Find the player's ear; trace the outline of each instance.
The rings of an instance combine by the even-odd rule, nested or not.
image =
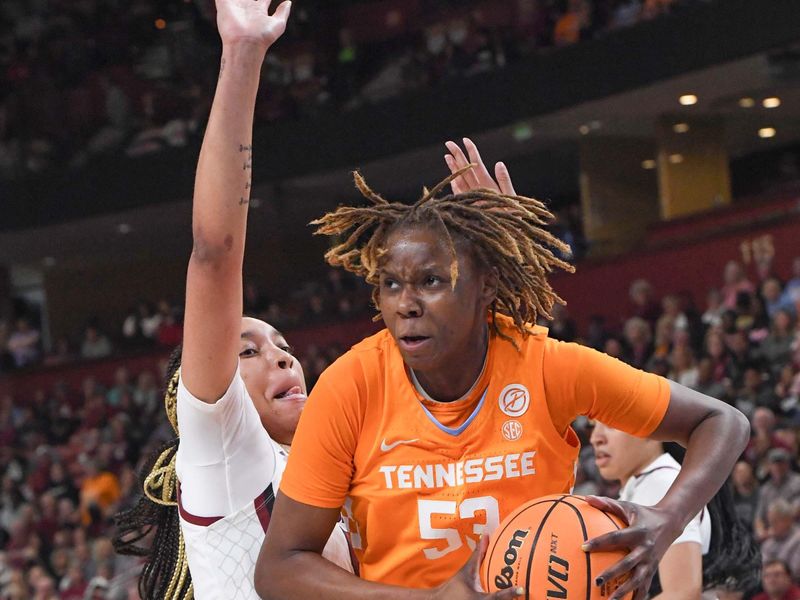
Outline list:
[[[481,301],[487,308],[496,300],[497,296],[499,281],[499,272],[497,267],[490,267],[483,270],[482,277]]]

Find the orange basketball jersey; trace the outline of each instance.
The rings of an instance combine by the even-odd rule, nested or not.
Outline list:
[[[483,373],[468,397],[447,404],[426,400],[412,383],[396,344],[385,330],[353,347],[321,376],[304,410],[281,486],[281,492],[297,501],[321,507],[342,507],[364,579],[409,587],[435,587],[450,577],[467,561],[481,534],[491,532],[505,516],[527,500],[546,495],[571,491],[580,443],[569,424],[581,413],[638,436],[647,436],[659,425],[670,399],[667,380],[642,372],[586,347],[552,341],[541,327],[525,339],[504,319],[501,326],[518,342],[519,350],[500,337],[492,336]]]

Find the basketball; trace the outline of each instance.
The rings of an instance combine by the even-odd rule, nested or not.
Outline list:
[[[627,575],[597,587],[593,580],[607,568],[625,556],[625,551],[586,553],[580,547],[585,541],[625,526],[621,519],[590,506],[581,496],[567,495],[554,495],[536,499],[519,507],[504,520],[490,538],[488,549],[480,570],[481,583],[485,591],[494,592],[514,586],[525,587],[525,600],[544,600],[556,598],[582,598],[596,600],[607,598],[627,579]]]

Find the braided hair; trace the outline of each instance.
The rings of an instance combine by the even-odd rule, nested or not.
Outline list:
[[[186,557],[184,540],[181,532],[177,507],[177,481],[175,465],[179,436],[165,444],[148,459],[141,473],[143,493],[134,507],[115,516],[116,531],[112,541],[115,549],[119,554],[147,557],[139,581],[139,593],[144,600],[189,600],[193,598],[193,587]],[[171,354],[167,370],[165,389],[165,407],[168,418],[176,434],[178,434],[176,409],[178,380],[182,349],[179,345]]]
[[[468,165],[449,176],[430,190],[424,188],[422,197],[413,204],[388,201],[372,190],[358,172],[354,173],[355,186],[370,203],[366,206],[342,206],[311,223],[317,227],[317,234],[347,237],[328,251],[324,257],[331,266],[339,266],[363,278],[374,287],[372,300],[379,313],[374,320],[381,319],[378,287],[380,262],[387,251],[385,246],[389,234],[396,229],[407,225],[429,227],[438,230],[446,241],[451,258],[450,271],[453,289],[456,284],[459,270],[455,241],[465,241],[476,260],[483,267],[496,267],[498,279],[497,296],[491,307],[493,331],[502,338],[510,340],[499,328],[496,317],[500,313],[511,317],[517,330],[525,336],[530,333],[527,323],[535,322],[539,315],[549,319],[554,303],[566,304],[549,285],[547,277],[556,267],[572,273],[575,268],[555,254],[569,255],[570,247],[543,228],[555,219],[542,202],[528,197],[503,194],[489,189],[477,189],[462,193],[437,196],[452,181],[475,165]]]
[[[709,551],[703,557],[703,589],[725,589],[744,592],[748,594],[756,591],[760,584],[761,554],[750,529],[738,516],[735,509],[731,485],[728,480],[707,505],[710,518],[711,532]],[[685,455],[685,449],[675,442],[664,443],[664,449],[681,464]]]

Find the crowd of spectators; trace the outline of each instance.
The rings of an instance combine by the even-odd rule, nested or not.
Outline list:
[[[213,0],[187,0],[169,3],[149,0],[4,0],[0,5],[0,178],[18,177],[66,166],[82,166],[96,154],[114,151],[136,156],[185,145],[202,130],[215,84],[219,49],[214,23]],[[300,117],[332,109],[347,110],[406,91],[436,85],[449,79],[498,68],[539,50],[572,44],[676,10],[693,0],[446,0],[327,2],[309,0],[296,6],[285,39],[268,55],[262,80],[263,93],[257,108],[257,122]]]
[[[658,299],[647,279],[635,280],[630,287],[631,306],[628,317],[619,326],[595,316],[586,330],[581,332],[563,308],[557,308],[549,325],[551,337],[588,345],[732,404],[749,416],[753,434],[730,479],[738,516],[751,527],[764,558],[762,600],[794,598],[791,586],[800,584],[800,483],[798,441],[800,434],[800,257],[796,258],[791,273],[773,273],[770,264],[761,264],[751,277],[739,263],[731,261],[726,267],[718,288],[709,291],[704,308],[695,307],[689,294],[671,293]],[[100,382],[89,376],[78,391],[58,382],[52,389],[31,389],[26,396],[0,398],[0,591],[2,598],[134,598],[138,562],[114,555],[110,545],[110,519],[117,510],[129,506],[139,492],[136,474],[143,460],[171,434],[162,410],[159,372],[132,373],[120,366],[110,382]],[[366,308],[368,292],[350,279],[333,270],[324,284],[309,284],[301,295],[308,301],[291,312],[262,296],[253,284],[247,284],[246,304],[251,314],[284,318],[284,327],[301,323],[322,324],[334,314],[320,310],[334,299],[348,298],[351,306]],[[617,485],[599,478],[590,444],[584,443],[575,492],[616,495]],[[159,329],[154,315],[169,312],[167,303],[153,311],[135,309],[121,325],[126,336],[147,338]],[[338,346],[319,348],[311,345],[301,358],[310,385],[344,349]],[[580,436],[587,438],[590,424],[580,420],[575,425]],[[744,599],[744,595],[731,590],[725,600]],[[19,338],[31,335],[23,328]]]
[[[140,300],[105,331],[95,319],[90,319],[77,336],[59,336],[45,352],[41,332],[32,315],[36,311],[24,309],[16,319],[0,320],[0,373],[43,366],[48,367],[138,353],[155,349],[171,349],[181,342],[183,333],[182,307],[163,298],[154,302]],[[262,292],[254,281],[246,282],[244,289],[244,310],[246,315],[265,320],[280,330],[290,330],[361,318],[370,311],[369,294],[363,281],[339,269],[328,269],[324,277],[318,280],[308,280],[290,294],[277,300]],[[310,364],[319,364],[319,356],[313,351],[309,357]],[[308,373],[322,370],[314,369]]]
[[[727,263],[718,288],[709,290],[704,308],[697,308],[688,293],[671,293],[656,298],[651,283],[641,278],[630,285],[630,311],[627,319],[616,328],[601,316],[594,316],[582,336],[563,307],[557,308],[549,325],[552,338],[585,343],[639,368],[654,372],[701,392],[730,403],[747,415],[751,424],[751,440],[732,473],[731,483],[737,514],[750,528],[761,549],[764,566],[762,580],[765,595],[756,596],[760,600],[780,600],[800,598],[800,389],[800,257],[795,258],[791,274],[774,273],[769,260],[759,263],[751,278],[739,262]],[[583,443],[576,493],[616,496],[619,482],[603,481],[596,467],[592,447],[587,443],[591,425],[582,420],[576,424]],[[731,590],[725,600],[743,600],[744,594]]]

